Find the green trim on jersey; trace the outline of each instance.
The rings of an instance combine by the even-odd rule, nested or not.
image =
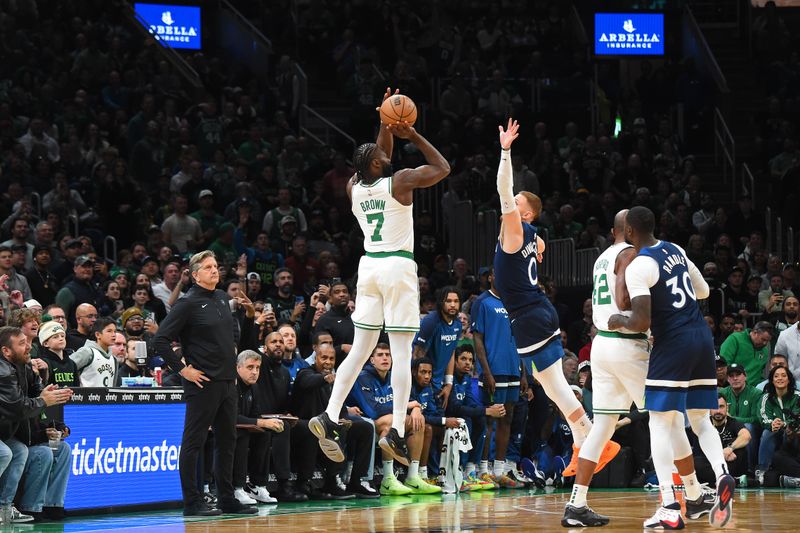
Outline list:
[[[413,252],[402,250],[397,251],[379,252],[365,252],[365,256],[373,258],[399,257],[407,258],[413,260],[414,256]]]
[[[360,329],[373,330],[380,330],[382,329],[382,325],[375,325],[365,324],[354,321],[353,322],[354,326],[360,328]]]
[[[643,333],[626,333],[611,331],[598,330],[597,335],[605,337],[614,338],[632,339],[636,339],[647,340],[648,336]]]
[[[359,185],[365,188],[371,188],[375,186],[379,183],[384,179],[386,178],[382,177],[380,178],[379,178],[375,181],[369,184],[366,184],[362,182],[364,181],[359,181],[358,185]]]
[[[395,327],[391,326],[385,326],[385,330],[388,332],[419,332],[419,327],[403,326],[399,326]]]

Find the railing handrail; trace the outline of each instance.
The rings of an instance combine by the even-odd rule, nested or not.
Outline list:
[[[766,237],[766,241],[767,249],[772,253],[774,253],[773,241],[772,214],[772,210],[768,205],[765,209],[765,219]]]
[[[730,91],[726,78],[707,42],[701,29],[689,5],[687,3],[684,7],[684,17],[687,23],[688,28],[702,48],[702,52],[711,65],[711,75],[721,93],[729,93]]]
[[[155,40],[160,44],[159,48],[163,53],[168,62],[196,89],[204,89],[204,86],[199,75],[191,65],[183,59],[180,54],[173,49],[167,42]],[[150,32],[148,24],[135,10],[127,1],[123,1],[123,14],[128,17],[135,27],[148,37],[155,39],[155,36]]]
[[[271,40],[264,35],[254,24],[239,11],[227,0],[219,0],[219,4],[229,10],[247,29],[271,51],[273,48]]]
[[[587,31],[586,33],[585,27],[578,11],[576,7],[573,2],[570,8],[570,15],[574,22],[576,31],[577,43],[583,45],[587,45],[589,41]]]
[[[355,148],[357,144],[355,139],[343,130],[337,126],[318,112],[306,104],[302,104],[302,109],[307,112],[313,115],[318,119],[324,123],[329,128],[337,132],[349,142]]]
[[[794,264],[795,260],[795,243],[794,232],[793,227],[789,226],[787,229],[787,259],[789,263]]]
[[[756,206],[756,193],[755,180],[753,175],[747,163],[742,164],[742,183],[743,193],[746,188],[746,192],[751,196],[751,200],[754,206]]]
[[[714,107],[714,134],[715,140],[714,144],[715,162],[719,163],[720,148],[724,157],[722,163],[724,184],[728,182],[728,170],[730,169],[732,180],[732,196],[734,200],[736,196],[736,176],[735,172],[736,166],[735,140],[719,108]]]

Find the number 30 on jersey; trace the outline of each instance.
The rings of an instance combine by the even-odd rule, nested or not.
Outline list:
[[[683,287],[679,287],[679,276],[674,276],[666,281],[666,286],[671,290],[671,294],[675,296],[675,301],[671,304],[674,308],[679,309],[684,307],[687,301],[687,294],[692,300],[696,300],[696,295],[694,291],[690,276],[688,272],[683,272],[680,280]]]

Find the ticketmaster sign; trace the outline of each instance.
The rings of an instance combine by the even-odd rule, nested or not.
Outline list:
[[[202,48],[201,37],[201,7],[161,4],[135,3],[135,10],[153,36],[165,46],[173,48],[198,50]]]
[[[664,55],[664,14],[621,13],[596,13],[594,37],[595,55],[605,56],[614,55]]]

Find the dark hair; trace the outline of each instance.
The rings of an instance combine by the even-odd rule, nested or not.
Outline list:
[[[5,347],[11,349],[12,345],[12,338],[17,337],[24,335],[22,331],[19,327],[9,326],[0,327],[0,347]]]
[[[777,353],[773,353],[773,354],[774,355],[770,356],[769,361],[771,361],[776,358],[781,358],[787,361],[788,364],[788,358],[786,355]]]
[[[227,292],[227,291],[233,283],[237,284],[241,284],[240,279],[238,278],[231,278],[233,279],[226,280],[223,285],[225,291]]]
[[[426,357],[422,357],[417,359],[413,360],[412,365],[412,375],[416,375],[417,372],[420,365],[425,364],[429,364],[433,368],[434,364],[431,358]]]
[[[2,245],[0,245],[0,253],[5,252],[13,253],[13,252],[10,246]]]
[[[376,353],[378,349],[386,350],[390,350],[390,356],[391,354],[390,346],[386,343],[382,342],[378,342],[372,351],[370,355],[371,358]]]
[[[102,332],[107,326],[116,324],[115,320],[109,317],[99,317],[95,322],[92,329],[93,333],[97,334]]]
[[[764,388],[764,393],[770,398],[776,398],[776,390],[773,381],[775,372],[780,369],[782,369],[786,372],[788,380],[787,390],[787,394],[792,395],[796,390],[796,380],[793,374],[788,367],[783,367],[779,366],[771,369],[768,378],[767,383]]]
[[[364,143],[356,148],[353,154],[353,165],[356,172],[356,178],[355,182],[357,183],[363,180],[371,178],[368,171],[370,165],[373,159],[374,154],[378,147],[376,143]]]
[[[774,335],[774,330],[773,326],[770,322],[766,321],[758,321],[751,330],[755,332],[759,333],[766,332],[770,333],[770,335]]]
[[[142,290],[148,291],[148,295],[152,297],[150,293],[151,290],[149,286],[145,284],[138,284],[136,285],[135,285],[132,292],[131,291],[131,295],[134,295],[137,291]]]
[[[628,212],[626,219],[627,224],[639,234],[652,235],[655,227],[655,218],[653,212],[645,206],[636,206],[631,208]]]
[[[469,352],[473,357],[473,361],[475,358],[475,351],[471,345],[467,344],[463,344],[463,345],[457,347],[455,351],[455,359],[459,359],[458,358],[462,353]]]
[[[444,303],[450,293],[455,293],[459,299],[459,303],[461,303],[461,295],[459,290],[455,286],[450,285],[442,287],[437,293],[436,298],[436,308],[438,313],[442,314],[443,312]]]
[[[312,336],[312,343],[313,345],[317,345],[319,344],[319,340],[322,335],[331,335],[330,331],[326,330],[319,330],[314,332]]]

